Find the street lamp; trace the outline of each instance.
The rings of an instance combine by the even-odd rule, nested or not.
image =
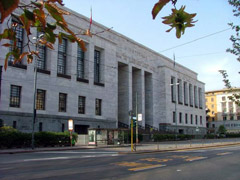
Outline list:
[[[72,148],[72,137],[73,125],[73,121],[74,120],[70,119],[68,121],[68,129],[70,132],[70,144]]]
[[[37,69],[36,64],[37,66],[37,59],[35,55],[34,70],[34,87],[33,91],[34,89],[33,104],[33,113],[32,128],[32,142],[31,146],[33,150],[34,148],[34,128],[36,117],[36,93],[37,77]],[[35,50],[36,52],[38,49],[38,42],[44,35],[45,34],[41,34],[37,37],[33,37],[33,41],[34,40],[36,41]]]

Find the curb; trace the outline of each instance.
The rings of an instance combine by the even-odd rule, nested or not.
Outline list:
[[[240,145],[240,143],[230,143],[232,144],[218,145],[214,145],[202,147],[191,147],[187,148],[171,149],[155,150],[146,150],[131,152],[119,152],[119,154],[149,154],[154,153],[169,152],[178,151],[185,150],[189,150],[204,149],[208,148],[221,147],[231,146]]]
[[[53,149],[55,148],[39,149],[32,149],[34,150],[30,149],[22,150],[11,151],[11,148],[10,150],[9,148],[10,151],[4,150],[0,151],[0,154],[10,154],[31,153],[38,152],[55,151],[62,151],[73,150],[94,149],[111,148],[119,148],[124,147],[128,147],[131,145],[125,145],[121,146],[93,146],[79,147],[75,147],[59,148]]]

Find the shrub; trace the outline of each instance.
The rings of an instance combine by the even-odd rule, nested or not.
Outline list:
[[[207,134],[205,137],[208,139],[214,139],[215,137],[215,135],[213,134]]]
[[[193,136],[192,135],[180,134],[176,136],[177,135],[171,134],[154,134],[153,136],[153,140],[156,142],[161,141],[172,140],[176,140],[176,138],[177,136],[177,140],[184,140],[191,139]]]
[[[240,133],[227,133],[226,136],[228,138],[236,138],[240,137]]]
[[[11,127],[6,126],[0,128],[0,148],[4,148],[21,147],[30,147],[31,143],[32,135],[31,133],[24,133],[17,130]],[[46,147],[47,146],[70,146],[70,133],[68,132],[37,132],[34,134],[35,146],[37,147],[42,146]],[[78,136],[75,132],[72,135],[73,139],[72,142],[73,146],[77,140]]]

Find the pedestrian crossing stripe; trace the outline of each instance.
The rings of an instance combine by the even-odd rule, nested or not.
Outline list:
[[[225,152],[223,153],[219,153],[216,155],[221,156],[231,154],[233,153],[231,152]]]
[[[184,160],[186,161],[190,161],[190,162],[198,160],[206,159],[208,157],[191,157]]]
[[[167,162],[172,160],[174,159],[165,159],[151,158],[147,158],[143,159],[140,159],[140,161],[144,161],[153,162],[159,162],[157,163]]]

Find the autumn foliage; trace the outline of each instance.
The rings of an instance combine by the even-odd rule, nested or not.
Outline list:
[[[11,23],[4,31],[0,36],[0,41],[4,39],[10,40],[10,44],[9,42],[2,45],[6,47],[10,47],[11,51],[9,51],[6,55],[4,67],[6,71],[8,59],[11,55],[15,58],[13,64],[21,61],[27,55],[27,62],[30,63],[33,61],[33,57],[34,55],[38,56],[39,51],[32,50],[30,44],[36,45],[36,43],[44,45],[51,49],[52,49],[57,37],[60,43],[62,42],[62,38],[66,38],[72,42],[77,42],[84,51],[86,50],[85,45],[83,40],[79,37],[69,28],[67,23],[64,18],[65,15],[69,15],[71,14],[60,7],[63,6],[62,0],[49,0],[31,1],[30,4],[24,5],[20,5],[19,0],[0,0],[0,11],[2,15],[1,20],[1,24],[16,8],[20,8],[22,10],[22,14],[16,17],[20,22],[25,30],[28,36],[28,41],[26,45],[29,49],[25,52],[20,52],[17,46],[16,29],[20,24],[16,23]],[[43,36],[37,42],[33,42],[29,39],[29,35],[32,35],[31,30],[34,26],[39,33],[43,33]],[[48,23],[46,19],[49,15],[56,21],[53,23]],[[59,26],[64,32],[55,33],[54,31]],[[89,31],[86,35],[90,35]]]
[[[8,28],[6,28],[0,35],[0,41],[4,40],[9,40],[9,42],[1,45],[9,48],[11,50],[6,54],[4,68],[7,69],[8,61],[10,57],[14,59],[12,62],[14,64],[21,62],[24,57],[27,57],[27,62],[32,63],[34,56],[38,56],[39,52],[35,49],[33,50],[30,48],[43,45],[53,50],[53,45],[57,38],[60,44],[63,38],[67,39],[71,42],[77,42],[84,52],[86,49],[84,41],[78,35],[84,35],[92,37],[94,35],[104,32],[105,30],[100,32],[93,34],[91,30],[92,19],[90,19],[90,24],[89,28],[83,32],[74,33],[69,27],[64,17],[70,15],[70,13],[62,8],[63,4],[62,0],[36,0],[32,1],[28,4],[24,4],[20,3],[20,0],[0,0],[1,25],[6,20]],[[167,32],[171,31],[174,27],[176,30],[176,35],[179,39],[187,27],[192,27],[196,21],[192,21],[196,14],[189,14],[184,11],[185,7],[181,7],[178,11],[175,6],[178,0],[160,0],[153,6],[152,14],[154,20],[158,14],[165,5],[172,2],[174,9],[172,9],[172,14],[162,18],[164,19],[163,23],[172,26]],[[24,48],[25,52],[18,48],[17,44],[18,42],[16,31],[22,28],[27,32],[27,42]],[[36,41],[32,42],[30,38],[32,28],[36,28],[38,33],[44,34],[40,37],[36,37]],[[19,15],[12,15],[13,11],[19,9],[23,12]],[[51,17],[54,21],[52,24],[47,21],[47,17]],[[11,22],[11,18],[7,18],[10,16],[16,20],[21,23]],[[57,33],[54,31],[58,28],[62,29],[62,31]],[[112,28],[106,30],[108,31]]]

